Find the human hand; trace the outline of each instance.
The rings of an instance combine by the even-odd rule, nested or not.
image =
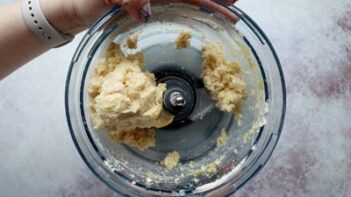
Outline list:
[[[231,11],[221,5],[231,5],[238,1],[236,0],[151,0],[151,3],[165,3],[163,2],[171,3],[169,2],[176,3],[182,3],[195,5],[195,6],[207,8],[212,10],[217,13],[219,13],[226,17],[228,19],[235,23],[239,20],[238,19],[237,16],[232,13]]]
[[[65,34],[73,35],[85,29],[91,25],[100,17],[115,6],[120,5],[124,7],[124,8],[132,17],[141,22],[147,20],[147,19],[150,8],[149,0],[54,0],[56,1],[48,0],[40,0],[40,3],[45,16],[48,20],[56,29]]]
[[[149,0],[54,0],[56,1],[48,0],[39,0],[44,13],[48,20],[56,29],[65,34],[73,35],[87,28],[95,22],[100,17],[116,5],[120,5],[135,19],[140,22],[145,22],[151,14]],[[209,8],[217,12],[221,13],[228,18],[235,21],[236,19],[231,12],[216,3],[216,1],[225,4],[233,4],[238,0],[165,0],[151,0],[152,3],[163,2],[181,2]]]

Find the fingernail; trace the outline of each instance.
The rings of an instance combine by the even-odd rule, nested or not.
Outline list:
[[[118,0],[105,0],[105,2],[109,5],[113,4],[117,4],[121,2]]]
[[[139,14],[141,21],[145,22],[149,21],[148,20],[151,16],[151,8],[149,0],[139,11]]]
[[[230,5],[234,4],[237,0],[216,0],[214,1],[223,5]]]

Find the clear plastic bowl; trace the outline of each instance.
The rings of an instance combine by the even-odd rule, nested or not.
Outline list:
[[[256,174],[265,164],[271,155],[280,135],[284,119],[286,100],[284,78],[278,58],[271,44],[268,39],[254,21],[236,7],[232,6],[224,7],[237,19],[236,23],[206,8],[201,8],[191,5],[169,3],[152,5],[153,17],[145,24],[141,24],[134,21],[117,7],[98,21],[87,33],[81,42],[72,60],[67,79],[65,100],[68,125],[74,142],[82,158],[94,173],[103,181],[118,193],[131,196],[171,196],[175,195],[212,196],[221,196],[233,193]],[[239,61],[247,74],[245,80],[247,84],[248,96],[241,108],[242,119],[215,109],[199,120],[179,128],[158,129],[156,133],[156,147],[141,151],[113,141],[105,131],[93,129],[90,117],[89,98],[87,89],[94,65],[110,42],[123,42],[130,34],[141,31],[137,50],[145,53],[145,69],[152,71],[163,66],[176,66],[189,72],[198,78],[201,72],[201,47],[205,44],[211,42],[217,42],[221,44],[227,59]],[[159,162],[170,150],[178,150],[182,156],[180,167],[170,170],[160,166]],[[175,50],[174,42],[180,31],[185,28],[192,30],[193,35],[190,48]],[[216,147],[216,140],[222,127],[228,131],[228,139],[224,146]],[[215,172],[206,173],[206,166],[215,165]],[[125,49],[126,54],[134,51]]]

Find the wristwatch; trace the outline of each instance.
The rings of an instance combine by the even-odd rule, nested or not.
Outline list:
[[[41,8],[39,0],[22,0],[21,4],[22,12],[23,17],[26,24],[31,31],[38,39],[50,48],[56,48],[65,45],[73,40],[74,36],[65,34],[59,31],[53,27],[45,17]]]

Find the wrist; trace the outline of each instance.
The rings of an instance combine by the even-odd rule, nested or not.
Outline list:
[[[87,28],[101,16],[113,6],[105,4],[103,0],[49,0],[40,0],[40,4],[44,14],[47,19],[54,28],[64,34],[70,35],[74,35],[82,31]]]
[[[45,17],[52,26],[58,31],[64,34],[73,35],[77,32],[72,31],[79,25],[72,19],[72,18],[65,8],[65,0],[57,0],[53,1],[47,0],[39,0],[41,8]]]

